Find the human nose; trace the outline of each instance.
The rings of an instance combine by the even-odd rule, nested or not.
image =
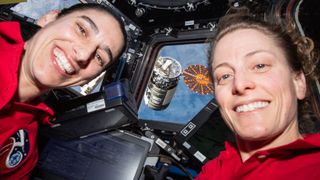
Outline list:
[[[81,45],[74,45],[73,50],[76,58],[75,59],[78,64],[82,67],[86,66],[92,58],[94,54],[95,50],[96,49],[92,46],[88,45],[87,46]]]
[[[232,93],[235,95],[241,95],[245,94],[248,90],[251,90],[255,88],[255,84],[253,80],[252,81],[252,76],[251,76],[247,73],[243,72],[240,72],[236,73],[234,78],[233,85]]]

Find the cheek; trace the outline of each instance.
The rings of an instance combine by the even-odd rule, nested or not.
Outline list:
[[[222,106],[224,106],[225,103],[229,101],[228,99],[232,96],[231,93],[231,89],[226,86],[218,86],[220,87],[215,86],[215,89],[214,94],[218,104]]]
[[[220,89],[216,89],[215,87],[214,96],[219,106],[221,106],[222,102],[221,103],[221,99],[220,96],[221,98],[221,94],[219,90]]]
[[[68,24],[57,24],[55,25],[50,27],[50,29],[47,29],[47,36],[50,37],[55,38],[53,39],[58,39],[63,38],[60,40],[65,40],[65,38],[67,39],[71,38],[72,40],[76,40],[75,39],[77,35],[75,30],[74,27]]]
[[[100,75],[103,70],[104,69],[100,66],[96,64],[98,63],[94,62],[93,63],[94,59],[86,69],[82,70],[81,75],[82,79],[88,81],[92,80],[93,79],[99,75]]]
[[[268,75],[256,82],[258,83],[258,84],[266,89],[271,92],[273,92],[277,94],[282,94],[282,93],[286,94],[286,91],[291,91],[292,83],[288,83],[292,81],[291,80],[288,76],[287,73],[283,72],[284,73],[270,74]]]
[[[234,126],[234,122],[232,121],[232,117],[230,115],[232,114],[229,112],[224,111],[227,109],[225,108],[221,106],[220,105],[219,110],[221,115],[223,120],[224,120],[225,123],[229,128],[232,132],[235,132]]]

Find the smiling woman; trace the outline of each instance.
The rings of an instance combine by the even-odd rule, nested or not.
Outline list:
[[[77,5],[67,11],[61,11],[62,15],[58,16],[56,20],[48,21],[43,28],[28,41],[26,42],[25,47],[26,51],[22,61],[22,71],[21,82],[31,85],[30,88],[34,88],[38,91],[45,91],[51,88],[70,86],[83,84],[92,79],[104,70],[109,65],[113,62],[113,57],[118,57],[124,46],[124,37],[122,29],[118,21],[112,15],[108,14],[101,10],[96,10],[97,5],[92,5],[96,9],[83,9],[84,6]],[[28,51],[28,49],[41,49],[41,51]],[[64,34],[58,33],[60,29],[64,29]],[[55,74],[55,76],[45,76],[45,74]],[[24,97],[22,90],[21,96]],[[110,22],[108,25],[104,22]]]
[[[292,36],[288,31],[276,25],[258,19],[248,14],[239,13],[225,16],[220,20],[217,33],[210,46],[210,61],[211,71],[214,83],[214,93],[224,120],[236,136],[236,144],[227,144],[226,149],[215,159],[206,164],[197,179],[282,179],[286,178],[297,179],[317,179],[320,174],[314,168],[320,166],[320,151],[319,134],[304,134],[299,127],[300,110],[298,105],[309,95],[307,86],[310,79],[310,69],[304,69],[304,60],[310,60],[310,56],[305,55],[294,42],[300,42],[296,35]]]
[[[61,88],[69,86],[80,85],[88,82],[114,63],[124,50],[126,45],[126,36],[122,20],[110,9],[101,5],[95,4],[79,4],[61,11],[61,15],[57,15],[58,11],[52,12],[41,21],[43,27],[28,40],[25,43],[21,37],[20,26],[19,22],[0,22],[0,56],[2,59],[0,62],[0,98],[0,141],[0,179],[27,179],[36,163],[38,155],[36,141],[38,122],[50,125],[49,118],[55,113],[37,98],[42,94],[54,88]]]

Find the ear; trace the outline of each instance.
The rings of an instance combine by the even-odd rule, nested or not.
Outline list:
[[[39,27],[43,27],[45,26],[49,23],[55,20],[56,20],[57,17],[60,12],[59,10],[53,10],[44,15],[40,17],[37,21],[37,25],[41,26]]]
[[[294,74],[294,80],[293,78],[296,94],[298,99],[301,100],[305,98],[306,94],[306,88],[307,88],[305,75],[304,74],[301,70],[300,72]]]

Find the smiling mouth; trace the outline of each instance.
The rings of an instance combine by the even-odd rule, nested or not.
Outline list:
[[[237,111],[235,112],[247,112],[252,111],[254,110],[263,108],[269,105],[270,103],[271,102],[263,101],[256,101],[258,102],[254,102],[249,104],[238,106],[237,106],[235,110]]]
[[[75,70],[71,64],[69,62],[62,51],[61,52],[58,48],[54,48],[53,53],[56,61],[61,70],[63,70],[65,73],[70,75],[75,72]]]

